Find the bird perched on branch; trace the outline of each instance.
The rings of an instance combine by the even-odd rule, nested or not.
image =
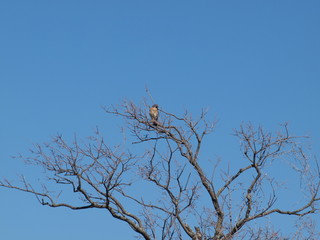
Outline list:
[[[157,125],[157,121],[159,116],[158,106],[159,105],[155,104],[150,108],[149,113],[149,114],[154,125]]]
[[[195,227],[196,232],[195,237],[196,240],[202,240],[202,233],[200,232],[200,228],[199,227]]]

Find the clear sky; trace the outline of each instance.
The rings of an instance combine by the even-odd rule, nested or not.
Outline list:
[[[320,71],[320,2],[316,0],[301,1],[291,0],[251,1],[243,0],[217,1],[147,1],[137,0],[109,1],[13,0],[0,2],[0,107],[1,111],[0,138],[0,176],[15,178],[17,173],[26,172],[36,175],[40,173],[26,167],[18,160],[9,157],[18,153],[26,153],[31,144],[45,142],[58,132],[68,137],[76,133],[81,137],[89,135],[98,124],[112,139],[117,133],[120,122],[107,116],[101,109],[102,105],[117,104],[124,98],[139,101],[146,96],[145,86],[149,87],[153,97],[162,108],[168,111],[180,113],[186,108],[195,113],[204,107],[209,107],[211,115],[219,118],[216,134],[223,140],[218,150],[212,149],[214,156],[229,152],[228,142],[234,140],[230,133],[243,122],[248,121],[274,129],[280,123],[288,121],[293,132],[297,134],[310,135],[313,152],[320,156],[320,113],[319,109]],[[128,227],[108,216],[107,212],[93,210],[75,211],[61,208],[52,209],[39,205],[33,196],[0,188],[0,239],[16,240],[21,239],[46,240],[61,239],[132,239],[133,233]],[[320,216],[315,217],[320,223]]]

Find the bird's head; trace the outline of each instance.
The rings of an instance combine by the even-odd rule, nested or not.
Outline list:
[[[158,108],[158,104],[154,104],[152,107],[159,109]]]

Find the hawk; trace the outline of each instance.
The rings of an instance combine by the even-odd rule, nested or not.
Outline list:
[[[202,240],[202,233],[200,232],[200,228],[199,227],[195,227],[196,232],[195,236],[196,238],[194,239],[198,240]]]
[[[158,110],[158,106],[159,105],[155,104],[150,108],[149,113],[149,114],[153,123],[156,124],[156,122],[158,119],[159,114]]]

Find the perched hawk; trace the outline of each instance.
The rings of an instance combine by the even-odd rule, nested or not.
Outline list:
[[[158,119],[159,114],[158,110],[158,106],[159,105],[155,104],[150,108],[149,113],[149,114],[153,123],[156,124],[156,122]]]
[[[196,238],[194,239],[198,240],[202,240],[202,233],[200,232],[200,228],[199,227],[195,227],[196,232],[195,236]]]

